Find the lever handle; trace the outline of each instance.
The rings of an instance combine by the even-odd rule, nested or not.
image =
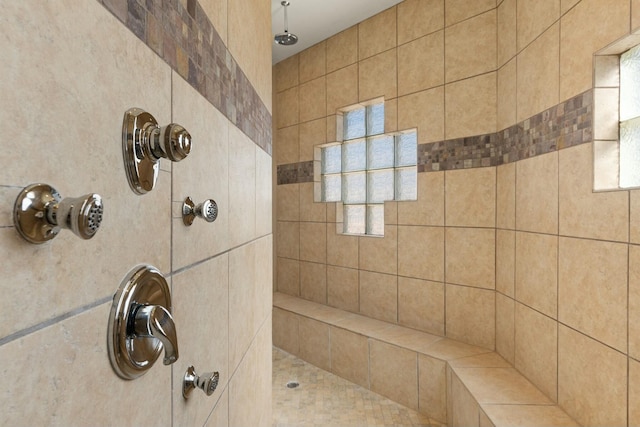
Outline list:
[[[98,194],[92,193],[76,198],[62,198],[56,189],[47,184],[38,183],[27,186],[19,193],[14,206],[14,223],[21,236],[31,243],[40,244],[57,236],[61,229],[68,229],[82,239],[90,239],[95,235],[102,221],[104,209],[102,199]]]
[[[208,222],[213,222],[216,220],[218,213],[217,203],[212,199],[208,199],[196,206],[190,197],[187,197],[183,204],[182,210],[183,222],[186,226],[190,226],[194,222],[195,217],[199,217]]]
[[[169,365],[175,362],[179,357],[176,331],[175,324],[171,315],[164,307],[156,305],[141,305],[136,308],[134,316],[134,332],[137,336],[146,337],[153,337],[159,339],[163,345],[165,352],[163,363]]]
[[[184,376],[183,385],[183,397],[187,400],[192,390],[193,390],[197,387],[204,391],[207,396],[212,395],[216,389],[219,381],[219,372],[208,372],[201,375],[196,374],[194,366],[189,366]]]

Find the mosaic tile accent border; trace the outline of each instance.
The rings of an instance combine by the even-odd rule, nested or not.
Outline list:
[[[589,90],[501,131],[489,134],[441,141],[418,145],[418,172],[426,172],[496,166],[513,162],[593,141],[593,90]],[[278,166],[278,185],[313,181],[313,161]],[[297,167],[303,163],[311,165],[304,168]]]
[[[312,182],[314,178],[314,168],[313,161],[302,162],[280,165],[277,168],[277,185]]]
[[[424,172],[494,166],[510,163],[592,141],[593,137],[593,90],[589,90],[531,117],[515,125],[496,133],[418,145],[418,172]]]
[[[272,116],[244,73],[233,58],[197,0],[97,0],[115,16],[141,40],[155,52],[193,87],[268,154],[272,156]]]

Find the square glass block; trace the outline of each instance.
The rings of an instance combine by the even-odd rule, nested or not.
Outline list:
[[[407,167],[395,170],[395,200],[400,201],[417,200],[417,166]]]
[[[395,154],[395,167],[412,166],[417,165],[417,132],[411,132],[409,133],[403,133],[395,136],[396,151]]]
[[[377,104],[366,106],[366,132],[367,136],[371,135],[375,135],[384,133],[385,116],[384,103]]]
[[[367,169],[380,169],[393,167],[394,163],[394,140],[393,136],[387,135],[381,135],[375,137],[367,138]]]
[[[367,203],[382,203],[388,200],[394,200],[394,169],[386,169],[384,170],[380,170],[367,172]]]
[[[620,120],[623,121],[640,116],[640,45],[639,45],[622,54],[620,58]]]
[[[372,205],[367,205],[366,226],[366,234],[370,235],[383,236],[384,234],[384,204],[376,204]]]
[[[343,215],[344,225],[343,232],[351,234],[365,234],[365,227],[366,205],[343,205]]]
[[[322,175],[322,179],[321,182],[322,186],[321,191],[321,201],[326,202],[340,202],[342,193],[341,188],[342,177],[341,174],[332,174],[330,175]]]
[[[344,142],[342,145],[342,172],[348,172],[366,170],[366,142],[363,138],[352,142]]]
[[[640,118],[637,118],[620,123],[620,187],[625,188],[636,187],[640,186]]]
[[[322,147],[321,150],[321,173],[324,174],[341,173],[342,153],[342,149],[341,145],[332,145],[334,146]]]
[[[346,204],[351,204],[366,203],[366,172],[355,172],[357,173],[343,174],[342,177],[342,202]]]
[[[343,136],[343,140],[348,140],[357,138],[361,138],[365,136],[365,108],[360,108],[355,110],[349,111],[344,113],[343,118],[343,130],[344,134]]]

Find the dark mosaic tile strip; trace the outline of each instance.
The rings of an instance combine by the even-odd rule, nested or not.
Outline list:
[[[313,182],[314,174],[313,170],[314,168],[313,161],[307,161],[298,163],[279,165],[277,168],[277,185],[291,184],[298,183]]]
[[[593,90],[587,91],[513,126],[496,133],[442,141],[418,145],[418,172],[424,172],[498,166],[593,141]],[[313,161],[278,166],[278,184],[286,184],[313,181]],[[301,172],[300,167],[303,163],[308,168]]]
[[[272,155],[272,117],[246,76],[234,60],[197,0],[178,0],[97,0],[110,11],[191,85],[268,154]]]
[[[418,172],[424,172],[494,166],[510,163],[592,141],[593,137],[593,91],[589,90],[511,127],[496,133],[418,145]]]

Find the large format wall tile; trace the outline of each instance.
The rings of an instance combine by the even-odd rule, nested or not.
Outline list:
[[[467,343],[491,349],[495,349],[495,296],[492,290],[446,284],[446,331],[447,337]]]
[[[515,195],[516,189],[516,163],[510,163],[496,168],[496,227],[506,229],[515,229],[515,217],[516,199]]]
[[[443,0],[407,0],[400,3],[397,8],[398,36],[398,46],[418,38],[444,28],[444,7],[445,5]]]
[[[331,115],[336,114],[336,110],[342,108],[349,106],[358,102],[358,65],[354,64],[331,73],[326,76],[326,111],[327,115]],[[334,138],[329,138],[329,141],[333,142]]]
[[[365,388],[369,388],[369,348],[368,339],[364,336],[340,328],[330,327],[331,345],[331,371],[336,374],[344,378]]]
[[[353,312],[359,312],[359,272],[357,269],[329,266],[327,268],[327,304],[334,307]]]
[[[496,230],[496,290],[501,293],[510,297],[514,297],[515,293],[516,249],[516,232],[504,230]]]
[[[418,144],[430,142],[440,141],[445,138],[445,92],[444,87],[438,87],[398,98],[398,129],[406,129],[417,128],[418,132]]]
[[[358,55],[359,61],[377,54],[396,47],[396,7],[392,7],[358,24]]]
[[[438,31],[438,32],[419,38],[409,43],[398,47],[398,95],[401,96],[407,94],[416,92],[444,84],[444,31]]]
[[[359,269],[364,270],[393,274],[397,274],[398,256],[398,226],[385,225],[384,238],[370,237],[358,237],[359,243]]]
[[[491,10],[483,14],[446,28],[445,33],[445,78],[447,83],[496,70],[497,48],[496,38],[497,24],[496,20],[497,14],[495,10]]]
[[[461,228],[448,228],[446,229],[445,250],[445,282],[463,285],[495,290],[495,230],[491,229]]]
[[[0,371],[0,383],[4,385],[29,384],[29,387],[13,386],[10,392],[0,393],[0,401],[3,408],[2,425],[22,425],[26,424],[53,425],[90,424],[132,426],[146,425],[151,420],[163,420],[168,423],[171,417],[171,369],[163,365],[161,359],[143,376],[134,381],[124,381],[115,374],[110,366],[105,333],[95,333],[105,331],[111,306],[109,302],[49,327],[15,340],[0,347],[0,360],[11,361],[11,368]],[[41,395],[34,403],[34,390],[38,390]],[[149,390],[155,390],[154,399],[148,399]],[[92,400],[92,404],[79,404],[80,400]],[[100,387],[88,379],[99,379]]]
[[[496,352],[502,356],[511,364],[515,364],[515,304],[514,300],[501,294],[497,293],[496,296]]]
[[[289,89],[299,84],[299,55],[294,55],[275,65],[274,72],[274,92],[280,92]]]
[[[629,304],[628,309],[629,317],[628,321],[629,329],[629,356],[640,360],[640,247],[635,245],[629,245]]]
[[[552,401],[557,401],[557,382],[558,350],[557,346],[558,338],[558,323],[553,319],[545,316],[519,303],[516,306],[515,329],[515,361],[514,366],[547,395]]]
[[[559,152],[559,231],[561,235],[627,242],[629,237],[629,197],[626,191],[603,192],[597,193],[593,192],[593,149],[592,144],[583,144]]]
[[[321,42],[299,53],[299,80],[301,84],[308,81],[326,75],[326,42]]]
[[[492,9],[495,8],[496,4],[495,0],[478,0],[471,3],[465,0],[445,0],[445,22],[446,26],[449,26]]]
[[[549,27],[559,19],[560,15],[560,0],[519,0],[517,10],[517,21],[516,25],[517,31],[517,48],[519,52],[526,47]]]
[[[305,299],[324,304],[327,304],[327,268],[326,264],[310,262],[306,262],[300,261],[300,296]]]
[[[519,301],[557,320],[558,274],[558,236],[530,233],[516,232],[516,270],[515,293]]]
[[[445,191],[444,182],[445,172],[435,172],[433,173],[424,173],[418,174],[417,184],[418,188],[417,200],[398,203],[398,224],[403,225],[415,225],[438,226],[444,225]]]
[[[398,245],[397,249],[398,259],[398,274],[404,276],[441,282],[444,281],[444,255],[445,235],[444,228],[440,227],[404,226],[398,226]]]
[[[327,39],[326,44],[326,72],[329,73],[357,62],[358,58],[358,46],[357,42],[358,34],[357,27],[353,26]]]
[[[499,2],[497,9],[497,66],[500,67],[513,58],[516,53],[516,19],[517,14],[516,7],[517,0],[504,0]]]
[[[398,277],[398,323],[402,325],[439,335],[444,335],[445,322],[444,307],[444,284],[436,282],[402,277]]]
[[[467,170],[457,170],[445,172],[446,195],[445,199],[446,205],[446,226],[483,227],[495,227],[496,215],[496,168],[476,168]]]
[[[211,260],[173,276],[172,281],[173,315],[178,330],[180,358],[172,366],[174,384],[181,384],[184,374],[189,366],[194,365],[198,373],[214,370],[219,372],[220,376],[218,388],[210,399],[199,399],[194,391],[193,399],[183,400],[181,387],[174,387],[173,393],[174,403],[174,420],[180,425],[203,425],[224,390],[232,373],[229,368],[228,358],[229,354],[229,306],[225,303],[229,297],[229,258],[226,253]],[[201,301],[209,301],[211,307],[201,307]]]
[[[621,37],[629,31],[630,17],[629,12],[630,4],[629,0],[611,0],[603,3],[597,0],[584,0],[579,2],[561,18],[560,45],[560,99],[564,100],[582,92],[591,87],[592,83],[593,56],[595,52]],[[599,28],[593,32],[592,28]]]
[[[2,63],[0,86],[5,102],[0,114],[3,122],[19,124],[7,127],[6,139],[17,142],[6,145],[1,161],[0,182],[16,190],[35,182],[49,183],[64,197],[75,197],[94,192],[102,195],[105,211],[100,229],[93,239],[84,242],[67,230],[45,245],[34,246],[21,239],[13,227],[2,229],[0,251],[6,266],[0,288],[3,294],[0,310],[7,320],[0,327],[0,338],[113,295],[122,277],[137,263],[150,263],[165,273],[170,272],[171,188],[170,173],[161,170],[155,191],[141,197],[131,191],[127,182],[122,155],[122,121],[125,110],[135,106],[148,109],[162,125],[171,122],[171,72],[155,54],[142,44],[97,2],[86,2],[71,9],[54,3],[42,7],[25,2],[8,4],[0,20],[3,28],[0,43],[3,52],[10,52],[13,59]],[[29,301],[29,311],[14,301]],[[146,69],[146,73],[131,73],[132,68]],[[117,85],[100,84],[106,77]],[[132,239],[132,231],[144,237]]]
[[[559,242],[558,289],[558,320],[621,351],[627,351],[627,302],[628,286],[627,281],[628,246],[624,244],[561,237]]]
[[[327,371],[331,371],[331,362],[330,355],[331,351],[329,326],[325,323],[304,317],[300,317],[299,322],[299,329],[300,357],[304,360]]]
[[[497,85],[496,72],[488,73],[446,85],[445,90],[445,139],[452,139],[495,132],[496,128],[497,100]]]
[[[418,410],[418,366],[417,353],[409,350],[371,339],[369,357],[371,390],[413,409]]]
[[[215,255],[229,248],[230,201],[229,190],[229,129],[230,125],[227,119],[179,76],[174,73],[173,82],[174,121],[185,127],[192,136],[193,146],[190,155],[185,159],[172,165],[173,173],[172,187],[174,216],[173,223],[173,267],[177,269]],[[196,205],[207,199],[214,199],[218,206],[218,218],[211,224],[197,218],[190,227],[184,226],[180,213],[185,197],[190,197]]]
[[[361,271],[359,292],[360,296],[360,312],[366,316],[394,323],[397,323],[397,310],[398,280],[397,276],[392,275]]]
[[[627,425],[627,358],[622,354],[582,334],[560,324],[559,329],[558,352],[558,404],[582,425]]]
[[[366,59],[359,62],[358,67],[359,72],[358,85],[359,91],[358,95],[359,101],[367,101],[379,97],[390,99],[396,98],[397,94],[398,75],[397,54],[396,49],[392,49]]]
[[[558,103],[559,71],[559,24],[555,24],[518,55],[517,64],[518,81],[517,94],[517,120],[522,121]]]
[[[239,66],[252,84],[269,111],[271,111],[272,97],[271,86],[272,82],[271,51],[271,25],[270,8],[267,3],[259,0],[234,0],[227,2],[228,18],[227,24],[229,36],[227,40],[228,49],[238,63]]]
[[[255,145],[247,136],[234,126],[230,126],[229,139],[229,205],[228,209],[229,215],[229,247],[233,247],[253,239],[256,235],[256,150]]]
[[[554,234],[558,234],[558,152],[548,154],[520,161],[516,166],[516,228],[520,230]]]
[[[271,400],[272,390],[272,373],[271,317],[268,317],[253,341],[246,355],[229,384],[229,426],[252,426],[269,427],[272,422]]]

